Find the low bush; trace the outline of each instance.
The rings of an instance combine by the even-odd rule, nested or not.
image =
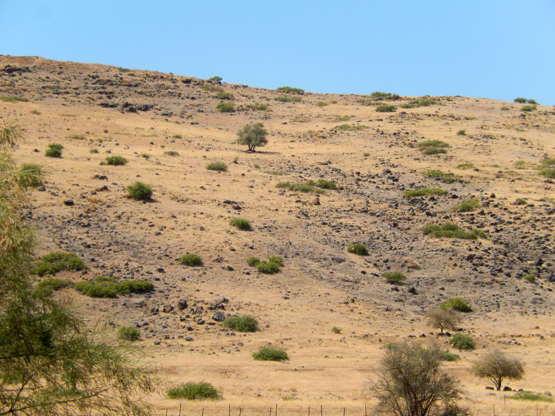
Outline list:
[[[212,162],[207,165],[206,168],[209,170],[221,172],[223,172],[227,171],[227,166],[224,162],[218,161],[220,162]]]
[[[289,360],[288,354],[284,350],[277,349],[270,347],[261,347],[258,351],[253,354],[253,358],[256,360],[269,361],[284,361]]]
[[[320,179],[316,181],[310,180],[306,183],[311,186],[315,186],[322,189],[335,190],[337,189],[337,186],[335,182],[330,180]]]
[[[477,229],[472,229],[471,231],[467,231],[463,230],[455,224],[451,223],[445,223],[440,225],[431,225],[425,226],[422,230],[426,235],[430,235],[437,238],[451,238],[470,239],[475,240],[479,238],[486,238],[486,234],[482,231]]]
[[[41,178],[42,174],[42,170],[39,165],[30,163],[24,163],[19,169],[17,173],[18,177],[18,181],[19,185],[25,188],[32,187],[37,187],[43,184]]]
[[[452,353],[448,351],[442,351],[441,354],[440,359],[443,361],[447,361],[452,362],[457,361],[461,358],[460,357],[458,354]]]
[[[291,103],[301,102],[301,97],[297,96],[280,95],[275,98],[276,101],[285,102],[293,102]]]
[[[137,328],[131,327],[127,327],[123,326],[118,329],[118,337],[121,339],[128,341],[136,341],[140,339],[140,332]]]
[[[464,136],[466,135],[466,131],[463,129],[462,129],[458,131],[457,134],[458,135]]]
[[[297,192],[308,193],[314,192],[315,193],[323,193],[322,189],[317,189],[317,187],[308,183],[301,184],[288,182],[280,182],[275,186],[278,188],[282,188]]]
[[[332,327],[332,332],[335,334],[341,334],[342,330],[338,327],[334,327],[336,326]]]
[[[520,391],[511,396],[506,396],[510,399],[516,400],[537,401],[553,403],[554,399],[550,395],[525,391]]]
[[[266,111],[270,110],[269,106],[268,104],[255,102],[256,103],[249,103],[244,105],[239,108],[239,110],[246,111],[250,110],[257,111]]]
[[[535,105],[525,105],[521,107],[521,111],[524,112],[529,112],[537,110]]]
[[[120,295],[135,293],[145,293],[153,290],[153,286],[151,282],[144,280],[127,280],[117,281],[113,276],[97,276],[90,280],[76,283],[76,289],[83,294],[91,297],[110,298],[114,298]]]
[[[248,258],[247,259],[247,264],[252,267],[255,267],[261,261],[258,257],[252,256]]]
[[[377,105],[376,110],[378,112],[394,112],[397,110],[397,106],[387,104]]]
[[[421,97],[413,99],[401,105],[402,108],[413,108],[429,106],[437,104],[439,104],[439,101],[435,98],[424,96],[426,97]]]
[[[28,99],[22,97],[10,95],[0,95],[0,101],[13,103],[16,102],[28,102]]]
[[[370,93],[370,98],[377,101],[381,100],[386,101],[395,100],[393,101],[399,100],[402,98],[397,94],[390,93],[386,92],[376,91],[371,94]]]
[[[546,157],[541,161],[541,166],[540,173],[544,176],[551,179],[555,179],[555,158]]]
[[[193,267],[196,266],[202,266],[203,264],[202,258],[196,254],[188,253],[178,258],[178,261],[183,264],[189,266]]]
[[[258,321],[254,317],[247,315],[233,315],[235,316],[230,316],[226,318],[223,322],[223,326],[227,328],[241,332],[256,332],[258,329]]]
[[[218,391],[210,384],[205,382],[195,383],[189,382],[172,388],[168,390],[167,394],[170,399],[184,399],[188,400],[209,399],[216,399],[220,397]]]
[[[234,95],[231,93],[223,91],[219,91],[216,95],[216,98],[223,100],[230,100],[234,99]]]
[[[461,298],[457,297],[453,298],[450,298],[446,301],[441,304],[440,307],[442,309],[451,309],[456,311],[465,313],[470,312],[472,312],[472,308],[468,303],[467,301]]]
[[[276,263],[268,261],[261,261],[255,266],[259,272],[266,274],[274,274],[279,272],[280,270],[280,265]]]
[[[47,296],[58,290],[69,287],[73,287],[74,283],[70,280],[54,278],[46,278],[36,285],[34,293],[38,295],[38,294],[42,295]]]
[[[451,183],[458,182],[462,182],[462,178],[459,176],[452,173],[446,172],[444,172],[440,170],[429,170],[424,173],[425,178],[426,177],[427,177],[435,179],[441,182],[450,184]]]
[[[282,257],[281,256],[273,255],[271,256],[269,256],[268,261],[276,264],[280,266],[281,267],[283,267],[284,263],[284,261]]]
[[[449,341],[452,346],[460,350],[474,350],[475,346],[474,340],[470,337],[466,335],[459,333],[457,333],[451,337],[450,341]]]
[[[387,283],[394,284],[401,284],[406,280],[406,276],[403,273],[399,272],[386,272],[382,274],[385,279],[386,279]]]
[[[366,125],[356,124],[350,124],[344,123],[346,124],[341,124],[334,127],[333,128],[332,130],[337,131],[359,131],[364,130],[369,128],[370,127]]]
[[[230,225],[235,227],[241,230],[248,231],[252,230],[252,226],[250,221],[242,218],[233,218],[229,221]]]
[[[152,194],[152,188],[149,186],[141,182],[136,182],[136,183],[127,187],[128,197],[137,200],[141,200],[146,201],[151,200]]]
[[[527,203],[527,201],[525,199],[521,198],[517,198],[514,203],[516,205],[526,205]]]
[[[61,271],[79,271],[87,269],[84,263],[75,253],[61,252],[54,252],[42,256],[40,260],[35,263],[32,270],[34,275],[35,274],[39,276],[49,275],[53,275]]]
[[[534,274],[528,273],[530,274],[525,274],[523,277],[525,280],[531,283],[535,283],[536,281],[536,275]]]
[[[179,152],[175,151],[165,151],[164,154],[168,156],[173,156],[171,157],[179,156]]]
[[[363,244],[359,243],[351,243],[347,248],[347,252],[359,255],[364,256],[368,255],[368,251],[367,247]]]
[[[476,166],[472,163],[470,162],[465,162],[457,165],[457,169],[467,170],[468,169],[474,169],[475,167]]]
[[[404,196],[405,198],[409,198],[427,196],[433,196],[431,195],[437,196],[446,195],[447,191],[437,188],[421,188],[419,189],[406,191],[404,192]]]
[[[106,157],[105,163],[108,165],[117,166],[119,166],[127,164],[128,160],[125,158],[121,156],[108,156],[110,157]]]
[[[449,144],[440,140],[426,140],[418,143],[417,146],[421,152],[428,155],[447,153],[447,149],[451,146]]]
[[[54,143],[52,143],[48,145],[48,149],[46,150],[45,155],[48,157],[61,158],[62,154],[63,146],[60,144]]]
[[[526,103],[527,101],[527,99],[523,97],[518,97],[514,99],[514,102],[517,103]]]
[[[481,207],[481,202],[477,199],[473,198],[471,199],[465,200],[460,203],[453,208],[453,211],[458,212],[468,212],[472,211]]]
[[[226,102],[220,102],[216,107],[216,109],[220,112],[228,113],[235,112],[235,108],[233,104],[234,103]]]
[[[288,86],[284,86],[276,89],[277,92],[291,94],[303,95],[305,91],[303,89],[290,87]]]

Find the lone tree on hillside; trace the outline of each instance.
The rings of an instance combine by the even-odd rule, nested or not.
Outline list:
[[[267,132],[264,128],[263,123],[256,123],[252,124],[247,124],[237,133],[238,137],[237,143],[239,144],[248,145],[248,152],[255,152],[255,148],[258,146],[264,146],[267,142],[266,135],[267,137]]]
[[[494,385],[497,391],[501,390],[503,378],[509,378],[518,380],[522,378],[524,371],[522,362],[517,359],[507,357],[504,353],[498,350],[494,350],[486,354],[473,364],[472,371],[475,375],[481,378],[488,378]]]
[[[373,389],[379,401],[378,407],[382,410],[392,413],[396,416],[426,416],[437,413],[441,404],[444,411],[456,408],[455,402],[460,393],[457,387],[458,381],[440,370],[441,360],[441,351],[438,347],[424,348],[417,344],[401,343],[389,345],[382,362],[382,368],[379,376],[379,380]]]
[[[460,321],[460,316],[454,310],[450,309],[445,309],[437,308],[428,313],[428,323],[431,327],[440,329],[440,332],[442,335],[444,330],[454,330]]]
[[[28,203],[24,189],[20,186],[15,166],[9,155],[9,151],[15,144],[20,135],[19,130],[13,126],[0,127],[0,398],[0,415],[83,415],[92,409],[99,414],[129,415],[147,414],[142,405],[135,399],[138,394],[152,389],[151,381],[145,372],[133,366],[128,356],[117,349],[99,340],[99,336],[89,332],[81,320],[76,317],[73,311],[55,300],[49,291],[36,290],[36,280],[30,273],[33,264],[32,251],[33,236],[23,220],[22,211]]]

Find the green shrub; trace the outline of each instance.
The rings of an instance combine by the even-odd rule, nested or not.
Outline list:
[[[127,187],[128,197],[137,200],[141,200],[146,201],[151,200],[152,195],[152,191],[151,187],[145,184],[140,182],[136,182],[136,183]]]
[[[527,203],[527,201],[525,199],[521,198],[517,198],[515,201],[515,205],[526,205]]]
[[[458,165],[457,164],[457,169],[467,170],[468,169],[474,169],[475,167],[475,165],[473,163],[469,162],[464,162],[466,163],[462,163]]]
[[[235,112],[235,108],[233,104],[234,103],[226,102],[220,102],[216,107],[217,110],[221,112],[228,113]]]
[[[470,231],[465,231],[460,228],[455,224],[451,223],[445,223],[440,225],[431,225],[425,226],[422,230],[426,235],[430,235],[437,238],[451,238],[470,239],[475,240],[479,238],[486,238],[486,234],[482,231],[477,229],[474,229]]]
[[[452,346],[460,350],[474,350],[475,346],[474,340],[470,337],[466,335],[459,333],[457,333],[451,337],[450,341],[449,341]]]
[[[35,263],[33,267],[33,274],[36,274],[41,277],[47,274],[53,275],[60,271],[79,271],[87,269],[84,263],[75,253],[59,252],[54,252],[42,256],[40,260]]]
[[[250,221],[242,218],[233,218],[229,221],[230,225],[235,227],[241,230],[248,231],[252,230],[252,226]]]
[[[224,162],[218,161],[220,162],[212,162],[210,163],[205,167],[209,170],[223,172],[227,171],[227,166]]]
[[[446,301],[441,304],[440,307],[442,309],[450,309],[461,312],[465,313],[469,312],[473,312],[471,307],[466,300],[456,297],[454,298],[450,298]]]
[[[280,92],[281,93],[304,95],[304,90],[299,88],[295,88],[287,86],[283,86],[276,89],[276,91]]]
[[[555,158],[553,158],[545,157],[542,161],[541,166],[542,166],[540,171],[542,175],[546,177],[551,179],[555,179]]]
[[[119,295],[122,295],[134,293],[145,293],[153,290],[153,286],[151,282],[144,280],[127,280],[117,281],[113,276],[97,276],[90,280],[76,283],[76,289],[83,294],[92,297],[102,297],[113,298]]]
[[[165,151],[164,154],[168,156],[179,156],[179,152],[175,151]]]
[[[256,102],[257,103],[249,103],[244,105],[240,107],[240,110],[246,110],[261,111],[265,111],[269,110],[269,105],[264,103],[260,103]]]
[[[168,390],[167,394],[170,399],[184,399],[188,400],[207,399],[216,399],[220,397],[218,392],[211,384],[204,382],[198,383],[186,383]]]
[[[276,101],[285,102],[291,102],[295,103],[297,102],[301,102],[301,97],[297,96],[280,95],[275,98]]]
[[[550,395],[525,391],[520,391],[511,396],[506,396],[510,399],[517,400],[536,401],[549,402],[551,403],[555,401],[554,400]]]
[[[440,140],[426,140],[418,143],[417,146],[421,152],[427,155],[447,153],[447,148],[451,147],[449,144]]]
[[[282,257],[281,256],[273,255],[268,257],[268,262],[274,263],[280,266],[281,267],[283,267],[284,263],[284,261]]]
[[[338,327],[334,326],[333,328],[332,326],[332,332],[335,334],[341,334],[342,330]]]
[[[364,130],[369,128],[370,127],[366,125],[356,124],[348,124],[344,123],[346,124],[341,124],[334,127],[333,126],[333,130],[340,131],[357,131]]]
[[[275,186],[278,188],[282,188],[287,189],[291,191],[295,191],[305,193],[315,192],[316,193],[320,193],[324,192],[318,189],[313,185],[307,183],[303,184],[297,184],[289,182],[280,182]]]
[[[202,266],[203,262],[201,257],[195,254],[188,253],[178,258],[179,262],[185,265],[194,267],[195,266]]]
[[[234,99],[234,95],[231,93],[223,91],[219,91],[216,95],[216,98],[223,100],[230,100]]]
[[[414,108],[428,106],[439,104],[438,100],[434,98],[425,96],[427,97],[423,97],[412,99],[406,103],[401,105],[402,108]]]
[[[125,165],[128,161],[128,160],[121,156],[110,156],[106,158],[106,164],[109,165],[118,166]]]
[[[337,189],[337,186],[335,182],[330,180],[320,179],[316,181],[314,181],[310,180],[306,183],[311,186],[315,186],[322,189],[335,190]]]
[[[89,150],[89,153],[94,154],[98,154],[99,152],[99,150],[95,148],[93,148]]]
[[[521,107],[521,111],[524,112],[529,112],[537,110],[535,105],[525,105]]]
[[[463,129],[462,129],[458,131],[457,134],[458,135],[464,136],[466,135],[466,131]]]
[[[526,103],[527,101],[527,99],[523,97],[518,97],[514,99],[514,102],[517,103]]]
[[[261,347],[258,351],[253,354],[253,358],[256,360],[269,361],[284,361],[289,360],[288,354],[284,350],[277,349],[270,347]]]
[[[260,259],[254,256],[250,256],[252,257],[247,258],[247,264],[252,267],[254,267],[258,264],[260,263]]]
[[[248,315],[241,315],[243,316],[233,315],[235,316],[230,316],[226,318],[223,322],[223,326],[228,328],[234,330],[241,332],[256,332],[258,329],[258,324],[257,320],[253,317]]]
[[[443,361],[447,361],[451,362],[458,361],[460,358],[461,357],[457,354],[452,353],[448,351],[442,351],[441,354],[440,359]]]
[[[280,266],[279,264],[268,261],[260,261],[256,266],[257,270],[262,273],[267,274],[274,274],[279,272],[280,270]]]
[[[140,339],[140,332],[137,328],[131,327],[125,327],[123,326],[118,328],[118,334],[119,338],[124,340],[131,341],[136,341]]]
[[[379,112],[395,112],[397,109],[397,107],[393,105],[384,104],[376,106],[376,111]]]
[[[37,187],[43,184],[41,179],[42,171],[39,165],[30,163],[24,163],[19,169],[17,173],[18,177],[18,182],[21,186],[25,188],[32,187]]]
[[[371,94],[370,93],[370,98],[377,101],[382,100],[386,101],[393,100],[399,100],[402,98],[397,94],[390,93],[386,92],[376,91]]]
[[[28,102],[28,99],[21,97],[10,95],[0,95],[0,101],[13,103],[16,102]]]
[[[211,92],[222,92],[224,91],[222,87],[205,83],[200,87],[204,90]]]
[[[446,172],[444,172],[440,170],[429,170],[424,173],[425,178],[426,177],[427,177],[435,179],[441,182],[450,184],[451,183],[458,182],[456,181],[462,182],[462,178],[459,176],[452,173]]]
[[[60,144],[54,143],[52,143],[48,145],[48,149],[46,150],[45,155],[48,157],[60,158],[62,155],[63,146]]]
[[[465,200],[453,208],[454,211],[459,212],[469,212],[481,207],[481,202],[477,199],[473,198],[471,199]]]
[[[220,84],[222,82],[223,78],[220,76],[213,76],[207,80],[208,82]]]
[[[47,278],[38,283],[35,289],[34,293],[42,295],[47,296],[51,294],[55,291],[68,287],[73,287],[74,283],[70,280],[54,278]]]
[[[535,283],[536,281],[536,275],[534,274],[525,274],[523,277],[525,280],[531,283]]]
[[[447,191],[437,188],[421,188],[419,189],[406,191],[404,192],[404,196],[405,198],[409,198],[434,195],[439,196],[447,194]]]
[[[406,280],[406,276],[403,273],[399,272],[386,272],[382,274],[385,279],[386,277],[386,281],[391,284],[401,284]]]
[[[347,247],[347,251],[351,253],[359,255],[364,256],[368,255],[368,251],[367,247],[363,244],[359,243],[352,243]]]

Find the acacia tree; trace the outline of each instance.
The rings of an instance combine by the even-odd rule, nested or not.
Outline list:
[[[426,349],[417,344],[402,343],[389,345],[382,362],[382,366],[379,376],[379,380],[372,389],[379,400],[378,407],[382,410],[392,413],[397,416],[426,416],[435,413],[441,405],[446,409],[453,409],[455,401],[460,395],[455,379],[441,371],[441,350],[436,346]]]
[[[237,144],[248,145],[248,152],[255,152],[255,148],[258,146],[264,146],[267,142],[267,130],[265,130],[262,123],[256,123],[252,124],[247,124],[237,133],[238,137]]]
[[[495,387],[497,391],[501,390],[503,378],[521,379],[524,373],[523,363],[517,359],[508,357],[502,352],[498,350],[494,350],[487,353],[473,364],[472,371],[475,375],[481,378],[488,378]]]
[[[33,236],[23,221],[21,214],[26,202],[24,190],[18,183],[15,167],[7,152],[14,144],[19,135],[19,129],[0,130],[0,379],[0,415],[80,415],[93,409],[102,414],[143,414],[145,410],[143,404],[135,399],[135,393],[152,390],[151,380],[144,371],[134,366],[129,355],[105,343],[97,341],[95,335],[90,333],[72,311],[55,300],[47,292],[34,290],[34,281],[30,274],[32,259]]]
[[[428,324],[434,328],[439,328],[442,335],[446,329],[450,330],[454,330],[460,321],[460,316],[454,310],[450,309],[444,309],[438,308],[433,310],[428,313]]]

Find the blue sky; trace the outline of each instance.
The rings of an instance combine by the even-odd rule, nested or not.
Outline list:
[[[125,67],[156,70],[205,78],[218,74],[227,82],[270,88],[286,85],[299,87],[309,91],[364,94],[379,90],[408,95],[459,95],[510,100],[517,96],[533,98],[543,104],[555,105],[555,0],[443,0],[291,1],[178,1],[106,0],[84,1],[0,0],[0,54],[42,56],[51,59],[101,63]]]

